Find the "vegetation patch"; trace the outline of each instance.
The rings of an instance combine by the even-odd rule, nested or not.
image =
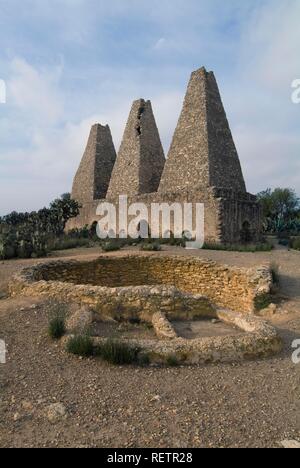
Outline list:
[[[49,249],[53,251],[67,250],[72,249],[83,247],[92,247],[93,245],[89,239],[72,237],[68,235],[66,235],[59,238],[55,239],[53,239],[49,244]]]
[[[167,366],[172,367],[178,367],[179,365],[179,361],[176,355],[172,354],[166,357],[166,362]]]
[[[102,344],[97,346],[95,350],[95,355],[99,356],[104,360],[112,364],[117,365],[128,365],[138,363],[138,356],[140,349],[131,345],[115,340],[111,339]]]
[[[67,221],[79,214],[79,205],[76,201],[72,200],[70,194],[64,194],[58,199],[52,202],[49,208],[43,208],[37,212],[25,213],[21,213],[13,212],[1,218],[0,219],[0,259],[23,258],[34,258],[46,256],[51,250],[49,246],[53,238],[57,238],[63,234]]]
[[[102,246],[102,250],[105,252],[110,252],[119,251],[121,248],[121,244],[119,243],[115,240],[110,240],[112,241],[105,242]]]
[[[74,355],[87,358],[93,356],[94,352],[94,350],[93,341],[91,337],[87,335],[75,335],[68,340],[67,345],[67,350],[70,354],[74,354]]]
[[[300,251],[300,237],[294,237],[296,238],[291,238],[289,242],[289,247],[292,249]]]
[[[65,319],[61,317],[56,317],[51,319],[49,323],[48,330],[49,335],[53,340],[57,340],[61,338],[65,335],[66,331]]]
[[[247,244],[243,245],[237,244],[229,245],[223,244],[205,243],[203,247],[204,250],[217,250],[221,251],[244,252],[254,253],[259,252],[268,252],[272,251],[273,247],[272,244],[268,243],[256,244]]]
[[[143,251],[161,251],[162,249],[162,248],[160,244],[156,242],[157,243],[148,243],[142,244],[141,249]]]
[[[145,353],[143,353],[139,355],[137,364],[142,367],[146,367],[150,365],[151,361],[149,354]]]
[[[52,303],[50,307],[49,320],[48,329],[48,333],[51,339],[56,340],[61,339],[66,333],[66,309],[64,304]]]
[[[265,233],[273,234],[277,234],[280,239],[285,239],[292,235],[297,235],[300,231],[300,201],[295,191],[289,188],[277,188],[274,190],[268,189],[258,194],[257,196],[262,208],[264,220],[264,229]]]
[[[258,311],[265,309],[269,306],[272,302],[271,296],[268,294],[263,294],[261,295],[256,297],[255,300],[255,310]]]

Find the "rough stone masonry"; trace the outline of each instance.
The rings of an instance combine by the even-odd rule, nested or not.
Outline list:
[[[104,200],[117,203],[119,195],[128,195],[130,203],[145,203],[148,207],[152,203],[192,203],[203,203],[205,208],[205,242],[228,243],[259,240],[261,229],[261,208],[255,196],[247,193],[241,166],[214,74],[202,68],[192,73],[185,98],[183,107],[166,161],[150,101],[139,100],[134,102],[130,114],[119,153],[116,159],[109,128],[100,126],[93,127],[87,149],[75,178],[73,186],[72,197],[80,202],[82,206],[79,216],[69,222],[67,229],[80,228],[97,222],[96,210],[99,203]],[[98,138],[92,137],[96,127],[101,130]]]

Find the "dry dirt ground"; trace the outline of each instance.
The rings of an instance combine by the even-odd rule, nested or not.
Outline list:
[[[18,299],[5,298],[6,287],[13,273],[24,266],[37,261],[12,261],[0,263],[0,334],[0,339],[6,340],[8,351],[7,364],[0,364],[0,447],[150,447],[154,448],[229,447],[279,447],[281,441],[287,439],[300,440],[300,365],[292,364],[292,341],[300,337],[300,253],[283,250],[276,250],[270,253],[239,253],[208,251],[199,251],[197,255],[224,263],[249,266],[275,262],[280,265],[281,297],[276,298],[279,303],[279,312],[271,321],[278,327],[285,343],[285,348],[281,355],[270,359],[231,365],[214,365],[179,368],[155,368],[111,367],[98,360],[82,360],[66,354],[60,347],[50,342],[47,336],[47,321],[48,313],[46,305],[34,298]],[[62,403],[66,409],[66,416],[56,424],[50,424],[46,414],[48,406],[54,403]],[[83,256],[92,258],[100,254],[95,250],[77,250],[59,255],[76,257]],[[181,249],[168,250],[160,255],[175,253],[189,255],[195,254]]]

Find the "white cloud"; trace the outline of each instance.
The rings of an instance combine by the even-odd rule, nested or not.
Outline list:
[[[295,0],[280,1],[276,0],[216,2],[176,0],[154,0],[150,3],[134,0],[129,4],[123,0],[111,2],[96,0],[46,0],[42,3],[35,0],[26,0],[27,8],[22,10],[15,26],[30,25],[21,47],[15,34],[19,52],[15,53],[8,26],[2,34],[9,63],[6,79],[8,91],[8,106],[1,106],[0,125],[0,173],[0,214],[15,209],[22,210],[40,207],[61,193],[70,190],[73,176],[81,158],[91,125],[96,122],[110,125],[117,149],[120,143],[132,100],[141,97],[152,100],[154,112],[166,154],[179,116],[187,81],[192,70],[203,65],[215,70],[239,151],[249,190],[254,192],[268,186],[285,185],[295,187],[300,193],[300,136],[298,127],[300,107],[291,103],[291,82],[300,76],[299,46],[300,32],[298,21],[300,14],[300,2]],[[137,42],[130,32],[135,24],[139,35],[141,22],[148,32]],[[46,24],[44,41],[38,42],[39,24]],[[1,55],[0,61],[1,69],[7,64]],[[64,64],[52,65],[61,59]],[[9,24],[8,16],[3,24]]]
[[[61,67],[58,67],[40,71],[32,66],[26,61],[20,58],[14,58],[10,64],[12,76],[8,83],[8,91],[11,104],[16,108],[24,112],[28,116],[40,124],[44,122],[48,124],[55,124],[63,115],[63,97],[59,90],[59,81],[62,71]]]
[[[284,133],[268,131],[267,132],[257,127],[239,126],[235,130],[235,139],[239,152],[247,184],[255,194],[269,187],[274,188],[282,186],[285,187],[300,188],[300,175],[299,140],[298,136],[288,132]]]
[[[163,49],[166,44],[166,38],[163,37],[161,38],[155,43],[154,48],[155,50],[159,50]]]
[[[249,21],[244,25],[241,45],[238,57],[235,81],[226,80],[226,106],[228,110],[249,190],[255,193],[267,187],[285,186],[295,188],[300,194],[300,136],[297,123],[300,117],[300,106],[293,105],[291,99],[292,92],[291,84],[294,79],[300,76],[300,61],[299,57],[300,29],[297,24],[300,16],[300,2],[296,0],[290,0],[286,2],[269,1],[253,11]]]
[[[241,51],[240,64],[244,72],[251,79],[259,80],[270,88],[280,88],[283,86],[289,86],[292,80],[298,78],[300,70],[300,52],[299,48],[300,40],[300,30],[299,26],[300,10],[300,2],[297,0],[289,0],[284,2],[272,1],[267,2],[264,6],[255,10],[249,23],[245,28],[243,32],[243,45]]]

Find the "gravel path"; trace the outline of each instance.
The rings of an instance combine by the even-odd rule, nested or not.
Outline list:
[[[291,358],[291,342],[300,336],[300,253],[284,251],[258,254],[201,251],[198,255],[226,263],[248,266],[274,261],[281,266],[282,293],[285,297],[278,314],[272,320],[279,328],[285,342],[285,351],[279,356],[271,359],[234,365],[215,365],[167,369],[159,368],[110,367],[99,360],[82,360],[68,355],[59,347],[50,342],[46,333],[48,312],[46,304],[30,298],[0,299],[0,338],[5,339],[8,347],[8,363],[0,366],[0,447],[162,447],[279,447],[282,440],[289,439],[300,440],[300,365],[293,364]],[[0,294],[5,292],[8,280],[13,272],[34,261],[15,261],[0,263]],[[54,424],[49,422],[47,412],[52,403],[62,403],[67,413]],[[73,253],[91,257],[95,255],[95,251],[80,250]],[[175,253],[184,254],[183,250],[173,249]]]

